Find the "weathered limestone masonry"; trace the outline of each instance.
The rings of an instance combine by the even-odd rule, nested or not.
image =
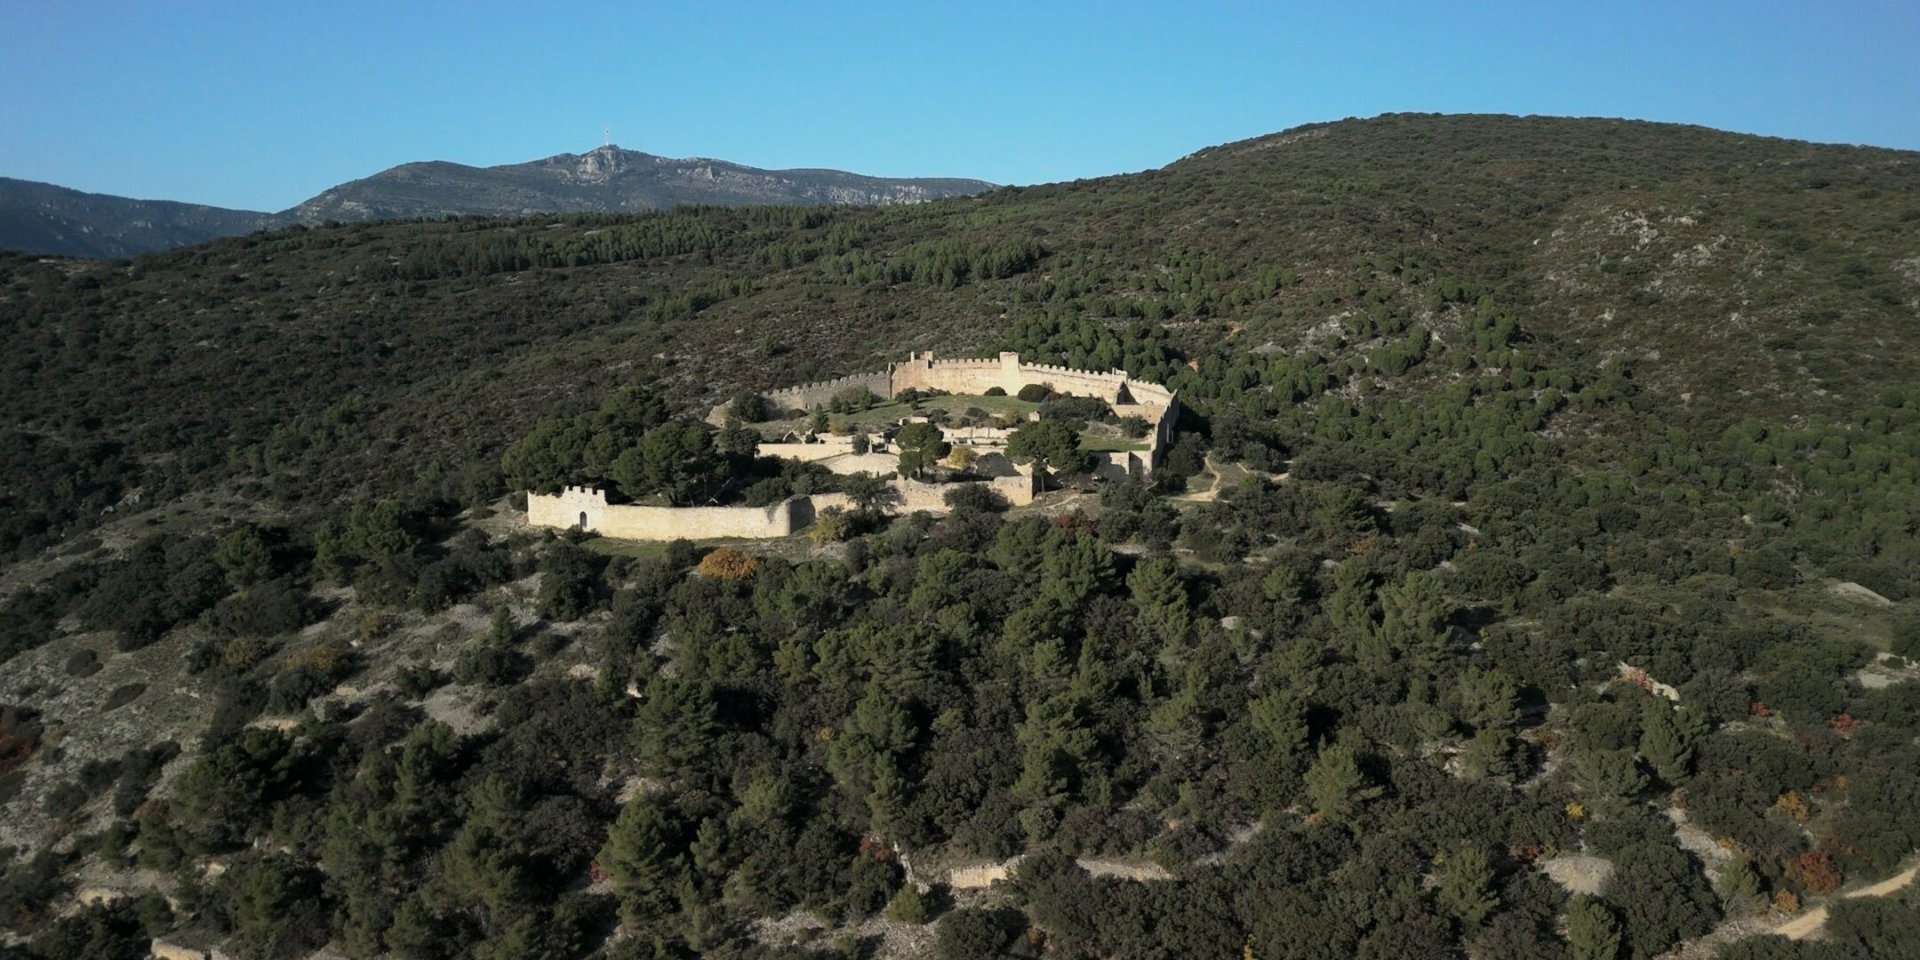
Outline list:
[[[852,388],[864,388],[878,396],[891,397],[895,391],[889,389],[891,371],[884,371],[861,374],[780,390],[767,395],[781,411],[810,410],[815,407],[828,405],[834,394]],[[720,415],[724,418],[724,408],[719,408]]]
[[[609,504],[603,489],[567,485],[560,494],[528,494],[528,524],[559,529],[577,527],[612,537],[637,540],[710,539],[726,538],[765,539],[786,537],[809,526],[819,511],[832,507],[852,508],[845,494],[831,493],[794,497],[768,507],[673,507]],[[889,480],[894,496],[883,506],[888,513],[898,514],[919,511],[946,514],[945,495],[962,484],[932,484],[909,479]],[[1001,495],[1014,507],[1032,503],[1040,485],[1030,470],[978,482]]]
[[[930,352],[911,354],[907,361],[889,365],[885,370],[771,392],[766,395],[780,410],[806,409],[827,404],[834,394],[851,387],[862,387],[882,397],[891,397],[908,388],[977,395],[997,386],[1011,396],[1027,385],[1041,384],[1063,394],[1098,397],[1113,405],[1119,415],[1140,415],[1151,425],[1150,449],[1140,463],[1145,473],[1159,467],[1171,440],[1179,409],[1176,395],[1163,385],[1133,379],[1123,370],[1099,372],[1057,366],[1022,363],[1018,353],[1003,352],[995,359],[938,359]],[[725,404],[712,409],[708,419],[715,424],[725,423]]]
[[[886,512],[896,514],[924,511],[943,515],[949,511],[944,497],[954,489],[967,483],[932,484],[910,479],[893,479],[888,482],[896,496],[885,506]],[[1038,491],[1038,483],[1029,469],[1012,476],[996,477],[986,481],[973,481],[969,483],[986,485],[1015,507],[1032,503]],[[810,496],[815,512],[835,506],[850,510],[851,504],[845,494],[825,493]]]
[[[979,395],[996,386],[1011,396],[1027,385],[1042,384],[1059,393],[1103,398],[1122,416],[1140,416],[1150,424],[1150,447],[1144,454],[1122,451],[1102,455],[1098,475],[1119,480],[1158,468],[1170,443],[1179,410],[1176,394],[1158,384],[1134,380],[1124,371],[1099,372],[1021,363],[1017,353],[1001,353],[996,360],[937,360],[930,354],[917,354],[880,372],[856,375],[770,393],[768,397],[784,411],[826,405],[836,393],[855,386],[887,398],[909,388]],[[850,505],[843,494],[797,496],[767,507],[670,507],[609,504],[604,489],[568,485],[560,494],[527,494],[529,525],[564,529],[576,527],[616,538],[648,540],[787,537],[811,524],[819,510]],[[946,512],[945,495],[961,484],[930,484],[908,479],[890,480],[894,496],[886,508],[893,512]],[[760,453],[802,460],[825,459],[851,453],[852,438],[831,438],[823,442],[761,444]],[[1016,467],[1014,475],[980,481],[1016,506],[1032,503],[1041,485],[1030,469]],[[726,420],[724,405],[714,408],[708,419],[718,425]]]
[[[772,442],[759,444],[757,450],[759,455],[793,460],[801,462],[811,462],[851,454],[854,448],[852,437],[823,437],[814,442]]]
[[[776,538],[788,536],[813,522],[813,506],[808,497],[795,497],[769,507],[672,507],[608,504],[604,489],[568,485],[559,495],[528,494],[528,524],[561,529],[578,527],[612,537],[640,540],[735,538]]]

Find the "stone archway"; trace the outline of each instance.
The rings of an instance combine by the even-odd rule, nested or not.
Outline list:
[[[581,530],[587,530],[589,525],[588,515],[585,511],[579,513],[578,525]]]

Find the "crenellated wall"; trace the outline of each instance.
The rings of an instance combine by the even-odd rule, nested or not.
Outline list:
[[[559,494],[528,494],[528,524],[558,529],[579,528],[615,538],[654,541],[734,538],[767,539],[787,537],[811,525],[819,511],[829,507],[852,508],[846,494],[830,493],[794,497],[768,507],[670,507],[608,504],[604,490],[569,485]],[[883,506],[886,513],[899,514],[923,511],[943,515],[948,512],[945,495],[967,483],[931,484],[909,479],[889,480],[894,495]],[[1032,503],[1038,491],[1038,482],[1030,472],[968,483],[987,485],[1015,507]]]
[[[1109,403],[1120,416],[1140,416],[1150,424],[1149,449],[1141,453],[1121,451],[1098,455],[1097,476],[1113,480],[1142,475],[1160,467],[1171,444],[1180,408],[1177,395],[1162,385],[1133,379],[1123,369],[1103,372],[1021,362],[1018,353],[1004,352],[994,359],[937,359],[930,353],[916,353],[884,370],[798,386],[765,394],[782,411],[828,405],[834,394],[856,386],[888,399],[909,388],[977,396],[997,388],[1012,396],[1028,385],[1044,385],[1061,394],[1097,397]],[[569,486],[556,495],[528,494],[528,520],[531,525],[565,529],[577,526],[613,537],[648,540],[785,537],[810,525],[819,509],[848,505],[844,494],[829,494],[794,497],[769,507],[667,507],[608,504],[603,490]],[[896,496],[888,511],[946,513],[945,495],[959,484],[930,484],[908,479],[889,480]],[[851,438],[831,438],[819,443],[767,443],[760,446],[762,454],[811,461],[851,454]],[[1015,506],[1032,503],[1041,483],[1024,467],[984,482]],[[952,437],[963,442],[1005,433],[987,428],[957,428]],[[725,404],[712,408],[708,420],[722,425],[727,417]]]
[[[995,387],[1012,396],[1025,386],[1039,384],[1063,394],[1098,397],[1114,406],[1120,415],[1140,415],[1152,425],[1153,444],[1144,462],[1149,471],[1161,465],[1166,445],[1170,445],[1179,406],[1174,392],[1159,384],[1133,379],[1123,370],[1100,372],[1051,365],[1022,363],[1018,353],[1003,352],[995,359],[938,359],[931,352],[911,354],[906,361],[889,365],[884,370],[802,385],[764,394],[781,412],[827,405],[836,393],[855,386],[887,399],[909,388],[958,394],[980,395]],[[707,421],[719,426],[727,420],[726,403],[711,409]]]
[[[995,359],[938,359],[931,352],[911,354],[906,361],[889,365],[885,370],[799,386],[765,394],[782,411],[827,405],[835,393],[850,387],[862,387],[879,396],[889,398],[908,388],[978,396],[996,387],[1011,396],[1027,385],[1044,385],[1062,394],[1097,397],[1114,406],[1117,414],[1142,416],[1151,426],[1151,446],[1141,463],[1148,472],[1161,466],[1167,446],[1171,445],[1179,410],[1176,394],[1162,385],[1131,378],[1125,370],[1099,372],[1052,365],[1022,363],[1018,353],[1003,352]],[[726,420],[725,404],[711,410],[707,419],[718,426]],[[800,451],[801,457],[814,451]]]
[[[896,391],[891,388],[891,369],[875,372],[855,375],[788,388],[765,394],[781,412],[796,410],[810,410],[815,407],[828,405],[835,394],[850,388],[863,388],[882,398],[890,398]]]

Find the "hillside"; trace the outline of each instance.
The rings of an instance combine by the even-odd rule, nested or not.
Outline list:
[[[111,263],[0,258],[0,564],[0,930],[33,959],[140,955],[151,936],[256,955],[756,958],[1251,955],[1296,958],[1657,956],[1684,942],[1700,957],[1810,906],[1828,909],[1824,945],[1735,942],[1722,959],[1911,956],[1914,896],[1842,897],[1901,871],[1920,837],[1920,327],[1920,155],[1609,120],[1398,115],[1317,125],[1205,150],[1148,173],[887,207],[754,207],[299,226]],[[974,498],[941,518],[855,511],[799,536],[744,543],[638,544],[527,528],[514,488],[585,480],[783,497],[830,481],[694,419],[745,394],[871,370],[916,350],[1112,370],[1175,389],[1187,414],[1152,480],[1105,485],[1070,472],[1030,507]],[[90,887],[125,896],[82,910]]]
[[[266,213],[163,201],[138,200],[108,195],[84,193],[48,184],[0,177],[0,249],[100,259],[124,258],[151,251],[201,243],[219,237],[251,232],[283,222]]]
[[[634,219],[571,217],[492,222],[370,224],[284,231],[140,259],[133,266],[9,263],[1,306],[13,342],[0,388],[15,431],[8,487],[71,456],[106,457],[96,469],[121,477],[96,495],[191,479],[336,408],[352,411],[356,429],[406,447],[444,470],[472,469],[534,418],[625,382],[654,382],[686,402],[868,367],[916,347],[956,351],[1002,344],[1025,321],[1161,324],[1181,355],[1210,365],[1184,390],[1217,393],[1217,371],[1313,352],[1337,364],[1416,324],[1452,342],[1482,299],[1516,325],[1539,363],[1609,364],[1684,428],[1717,431],[1746,417],[1779,424],[1863,409],[1885,388],[1920,380],[1915,323],[1920,172],[1911,153],[1800,144],[1648,124],[1543,119],[1393,117],[1309,128],[1210,150],[1149,174],[997,192],[979,199],[866,210],[694,211]],[[322,470],[332,488],[382,489],[372,474],[389,456],[368,449],[367,462]],[[1046,348],[1082,367],[1110,363],[1084,335],[1050,340]],[[1378,381],[1388,395],[1426,389],[1415,375]]]

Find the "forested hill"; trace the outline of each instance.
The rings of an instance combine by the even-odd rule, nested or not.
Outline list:
[[[1397,116],[1319,125],[1200,152],[1158,171],[898,207],[749,207],[297,227],[117,262],[0,261],[0,956],[141,958],[153,937],[250,956],[657,958],[1033,957],[1502,958],[1649,960],[1831,905],[1822,940],[1735,942],[1719,960],[1892,960],[1916,955],[1920,892],[1842,900],[1841,892],[1900,875],[1920,840],[1920,155],[1596,119]],[[912,349],[1124,370],[1178,390],[1184,409],[1162,470],[1116,485],[1086,478],[1084,448],[1059,449],[1060,487],[1026,508],[958,495],[948,516],[883,516],[878,483],[758,456],[754,430],[692,420],[714,403],[767,415],[755,391],[877,368]],[[678,489],[745,504],[838,487],[856,507],[786,540],[644,546],[520,524],[514,487],[605,479],[635,499]],[[1039,397],[1034,436],[1108,410]],[[980,891],[947,880],[1019,855],[1011,884]],[[83,887],[128,895],[81,907]]]
[[[663,384],[687,401],[869,368],[914,347],[964,350],[1010,343],[1083,366],[1126,365],[1200,396],[1258,408],[1432,396],[1462,377],[1474,338],[1513,340],[1527,365],[1631,383],[1678,428],[1717,432],[1744,419],[1789,425],[1815,413],[1849,418],[1920,374],[1914,309],[1920,278],[1920,168],[1913,153],[1796,143],[1639,122],[1492,117],[1393,116],[1315,126],[1208,150],[1152,173],[996,192],[981,198],[881,209],[691,209],[632,217],[581,216],[296,228],[111,264],[7,262],[0,311],[8,336],[0,396],[10,413],[6,487],[17,502],[46,499],[51,478],[73,475],[94,511],[133,487],[192,483],[253,459],[321,423],[350,423],[311,481],[381,489],[380,469],[472,471],[532,419],[633,381]],[[1129,325],[1143,325],[1185,365],[1126,357],[1111,346]],[[12,521],[39,530],[40,508],[10,510]],[[1650,423],[1635,410],[1622,436],[1643,436]]]

